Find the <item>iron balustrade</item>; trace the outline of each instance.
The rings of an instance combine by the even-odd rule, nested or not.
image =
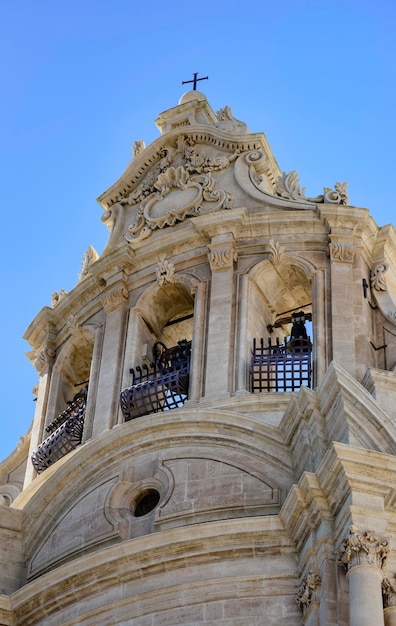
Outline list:
[[[191,353],[191,341],[183,340],[173,347],[168,349],[162,342],[155,342],[153,352],[155,361],[149,366],[145,364],[131,369],[132,379],[132,385],[120,393],[120,404],[122,412],[126,421],[152,413],[174,409],[182,406],[188,396]]]
[[[252,392],[289,392],[297,390],[303,385],[311,388],[312,378],[312,345],[309,338],[289,339],[285,338],[281,344],[278,337],[274,345],[270,337],[267,344],[266,346],[262,337],[259,341],[253,338],[253,348],[251,362],[250,379]]]
[[[38,447],[32,454],[31,460],[37,472],[40,473],[81,444],[82,439],[86,407],[87,387],[77,394],[67,408],[46,427],[46,431],[50,434]]]

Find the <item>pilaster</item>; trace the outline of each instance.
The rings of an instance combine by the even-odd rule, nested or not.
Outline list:
[[[237,259],[237,254],[234,239],[231,233],[214,236],[209,247],[208,259],[212,274],[209,308],[205,392],[205,397],[222,396],[229,394],[232,388],[231,374],[232,354],[234,334],[233,330],[234,326],[233,321],[235,316],[234,307],[234,264]]]
[[[102,304],[106,314],[98,386],[96,400],[95,418],[92,428],[92,436],[96,436],[105,430],[111,428],[116,424],[119,405],[119,395],[121,388],[121,383],[127,314],[126,302],[128,298],[128,290],[124,274],[122,271],[107,282],[107,288],[102,298]],[[107,363],[114,363],[110,369]]]
[[[354,237],[337,234],[330,236],[329,250],[331,273],[331,299],[333,360],[343,366],[351,375],[355,375],[356,371],[355,336],[353,308],[353,271],[354,249]]]
[[[30,484],[36,475],[36,472],[31,462],[31,457],[33,452],[41,442],[43,438],[49,394],[51,384],[52,372],[56,354],[53,342],[49,341],[44,346],[37,356],[35,361],[35,365],[39,373],[39,377],[37,397],[28,457],[28,461],[25,474],[24,489]]]

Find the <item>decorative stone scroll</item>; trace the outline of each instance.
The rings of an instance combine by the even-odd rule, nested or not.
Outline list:
[[[376,266],[371,272],[370,280],[371,286],[375,291],[387,291],[387,287],[386,282],[384,275],[388,271],[388,266],[385,262]]]
[[[164,258],[161,258],[160,262],[156,271],[156,275],[157,281],[160,286],[164,286],[173,283],[174,279],[175,267],[173,263]]]
[[[389,289],[385,278],[385,274],[389,269],[388,263],[381,263],[374,267],[371,273],[370,281],[372,289],[372,293],[380,310],[385,317],[394,324],[396,324],[396,295],[394,287]]]
[[[329,245],[329,249],[330,257],[332,261],[347,263],[352,263],[354,258],[354,252],[355,252],[353,243],[349,241],[333,240]]]
[[[299,588],[298,593],[296,597],[296,601],[302,613],[305,613],[308,608],[312,602],[315,598],[316,589],[320,586],[321,582],[321,577],[312,570],[309,570],[302,582]]]
[[[389,550],[389,541],[384,537],[376,534],[374,530],[360,531],[351,525],[348,537],[344,540],[337,555],[337,562],[341,565],[348,571],[358,565],[369,565],[381,568],[384,566]]]
[[[350,205],[346,182],[336,182],[334,189],[324,187],[324,192],[323,194],[313,198],[307,198],[305,195],[305,188],[301,188],[297,171],[294,170],[288,173],[283,172],[278,178],[275,185],[275,194],[285,199],[300,201],[307,201],[315,203]]]
[[[124,304],[128,298],[128,289],[124,286],[116,288],[102,298],[102,304],[106,312],[106,313],[110,313],[118,308]]]

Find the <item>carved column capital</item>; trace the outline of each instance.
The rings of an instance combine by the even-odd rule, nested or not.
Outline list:
[[[117,309],[123,305],[127,301],[128,297],[128,290],[126,286],[122,285],[116,287],[111,291],[105,294],[102,298],[102,304],[107,314]]]
[[[347,538],[343,540],[341,547],[337,555],[337,562],[341,565],[348,571],[354,567],[360,565],[369,565],[375,567],[382,568],[385,563],[389,550],[389,542],[385,537],[378,535],[372,530],[360,531],[351,525],[349,534]]]
[[[330,236],[329,251],[331,261],[342,263],[352,263],[354,259],[355,249],[354,243],[354,239],[350,237]]]
[[[321,582],[320,576],[312,570],[309,570],[303,579],[300,586],[296,597],[296,601],[301,611],[302,611],[304,614],[312,602],[315,598],[316,589],[320,586]]]
[[[228,237],[221,237],[215,238],[208,246],[209,250],[208,259],[212,272],[230,269],[232,269],[237,259],[237,253],[234,240]]]
[[[42,349],[37,355],[34,361],[34,365],[41,377],[45,373],[48,367],[52,365],[55,359],[56,354],[56,350],[51,346],[47,346]]]

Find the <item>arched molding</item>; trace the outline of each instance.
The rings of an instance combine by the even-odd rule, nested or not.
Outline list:
[[[166,323],[181,311],[193,307],[194,301],[194,295],[200,281],[188,274],[183,274],[175,273],[172,278],[172,282],[160,286],[157,281],[147,288],[139,298],[133,308],[134,311],[139,314],[153,332],[158,336]]]
[[[268,482],[277,484],[284,493],[294,481],[294,472],[289,453],[276,428],[247,417],[241,424],[240,413],[224,410],[209,410],[184,408],[178,410],[149,415],[120,425],[85,443],[50,467],[23,491],[13,504],[15,508],[24,510],[26,522],[27,554],[31,555],[37,551],[40,539],[48,534],[55,521],[80,495],[87,487],[92,485],[98,476],[103,480],[104,472],[110,477],[119,475],[120,463],[151,452],[160,457],[164,452],[169,456],[171,449],[190,449],[194,446],[204,453],[212,448],[216,450],[217,458],[230,458],[230,454],[242,455],[249,460],[249,465]],[[50,518],[47,514],[50,506],[52,513]]]

